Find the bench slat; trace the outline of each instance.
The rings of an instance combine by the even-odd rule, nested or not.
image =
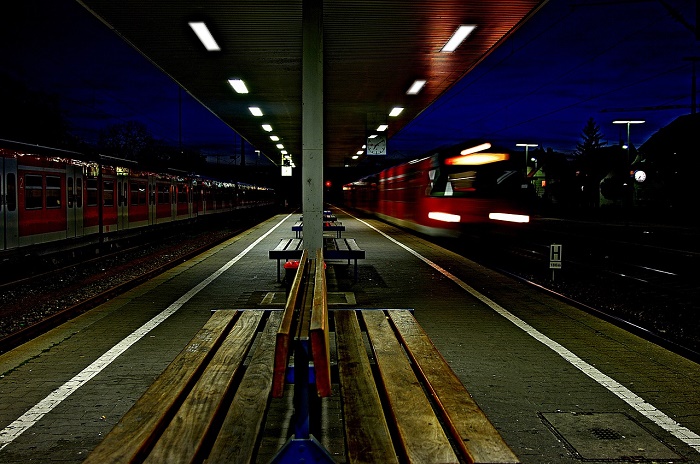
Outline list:
[[[453,436],[463,453],[475,463],[519,463],[518,459],[479,407],[451,368],[409,311],[392,310],[388,312],[397,329],[411,359],[419,368],[436,401],[440,404]]]
[[[143,455],[152,444],[155,436],[165,427],[167,419],[174,414],[173,410],[182,402],[182,397],[190,390],[217,346],[223,339],[228,329],[233,324],[236,311],[216,311],[186,346],[93,451],[84,462],[89,464],[111,462],[131,462]]]
[[[253,340],[264,311],[244,311],[211,360],[200,378],[144,462],[163,463],[189,463],[194,459],[204,441],[215,414],[220,410],[225,394],[231,387],[236,373],[241,367],[249,347]]]
[[[373,376],[371,367],[362,338],[361,332],[355,311],[335,311],[334,316],[336,329],[340,385],[344,416],[344,422],[347,444],[348,462],[352,464],[369,463],[398,463]]]
[[[326,278],[324,267],[323,250],[319,248],[316,252],[316,259],[314,291],[312,312],[310,326],[310,330],[311,346],[315,369],[316,386],[319,397],[327,397],[331,395],[331,372],[330,359],[329,336],[328,305],[327,297]]]
[[[383,311],[373,310],[364,310],[362,314],[375,355],[383,387],[397,425],[398,435],[409,462],[426,463],[455,463],[459,462],[416,376]]]
[[[267,404],[267,400],[271,390],[273,371],[272,366],[275,341],[275,333],[282,319],[282,312],[276,311],[271,313],[265,328],[235,396],[208,458],[206,464],[223,463],[236,463],[251,462],[258,435],[261,430]]]
[[[284,310],[282,320],[277,331],[275,348],[274,367],[273,385],[272,392],[273,397],[278,398],[282,397],[284,389],[285,377],[288,361],[293,318],[299,296],[308,256],[308,250],[304,250],[301,257],[293,283],[292,283]]]

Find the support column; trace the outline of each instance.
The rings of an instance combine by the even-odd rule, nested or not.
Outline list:
[[[302,5],[302,168],[303,226],[304,248],[311,252],[323,246],[323,167],[324,163],[323,150],[323,118],[324,114],[323,91],[323,0],[303,0]]]

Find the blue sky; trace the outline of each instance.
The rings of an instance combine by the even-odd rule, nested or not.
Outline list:
[[[690,113],[692,64],[685,58],[700,57],[700,43],[692,30],[696,23],[695,0],[550,0],[537,14],[467,76],[390,140],[389,150],[398,158],[414,158],[436,147],[473,139],[486,139],[505,147],[525,142],[571,153],[589,116],[595,119],[608,142],[617,143],[624,128],[611,124],[614,119],[645,119],[647,123],[632,128],[632,143],[638,146],[660,128],[680,115]],[[241,142],[231,130],[186,94],[182,96],[182,133],[179,132],[179,92],[177,86],[73,0],[27,0],[4,7],[0,23],[2,59],[0,71],[26,83],[31,88],[61,95],[64,110],[76,134],[90,140],[95,138],[98,127],[134,119],[145,123],[156,137],[176,144],[181,135],[184,144],[213,152],[225,152]],[[685,108],[657,109],[682,104]]]

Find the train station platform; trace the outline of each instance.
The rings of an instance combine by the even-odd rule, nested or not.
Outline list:
[[[353,264],[344,259],[327,260],[329,304],[333,308],[409,308],[458,377],[522,463],[635,462],[700,462],[700,366],[576,308],[402,230],[335,207],[332,211],[345,228],[341,237],[353,239],[366,254],[359,262],[356,280]],[[276,216],[205,253],[67,323],[36,340],[0,356],[0,462],[82,462],[207,321],[215,309],[282,308],[285,296],[284,284],[277,280],[277,261],[267,256],[282,240],[296,237],[292,228],[299,219],[299,213]],[[341,463],[344,445],[338,394],[322,400],[320,442]],[[290,437],[289,417],[274,415],[274,407],[269,415],[257,462],[268,462]]]

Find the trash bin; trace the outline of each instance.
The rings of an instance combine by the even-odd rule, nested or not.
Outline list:
[[[284,263],[284,268],[285,272],[284,283],[287,295],[288,295],[295,276],[300,263],[298,260],[291,260],[293,261],[288,261]]]

